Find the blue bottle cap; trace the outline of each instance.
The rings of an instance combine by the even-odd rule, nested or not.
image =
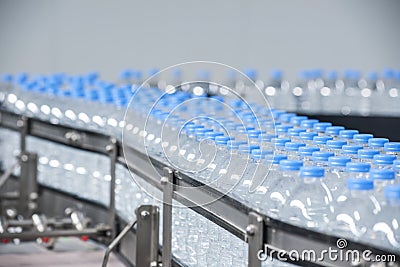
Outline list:
[[[400,142],[389,142],[384,144],[384,151],[388,152],[392,152],[395,153],[400,152]]]
[[[346,164],[346,172],[369,172],[370,168],[370,164],[361,162],[350,162]]]
[[[291,121],[290,120],[291,118],[296,116],[296,114],[294,113],[284,113],[280,115],[279,118],[280,121],[283,122],[287,123]]]
[[[393,69],[387,68],[388,69],[384,69],[382,75],[383,73],[383,77],[386,79],[393,79],[395,76],[395,71]]]
[[[347,142],[343,140],[329,140],[328,142],[327,140],[326,146],[327,148],[336,149],[341,149],[345,144],[346,146]]]
[[[261,149],[258,148],[256,149],[251,150],[251,154],[257,156],[261,156],[265,157],[267,155],[273,154],[273,152],[274,151],[270,150]]]
[[[314,124],[313,129],[318,132],[325,132],[325,131],[327,128],[332,126],[332,123],[328,122],[319,122]]]
[[[306,129],[298,128],[292,128],[288,130],[288,136],[299,136],[300,133],[308,131]]]
[[[393,170],[387,169],[371,169],[369,175],[370,179],[375,180],[391,180],[395,179],[395,173]]]
[[[204,135],[204,136],[206,139],[210,139],[214,140],[217,136],[224,136],[224,133],[222,132],[214,132],[211,130],[210,132],[206,132]]]
[[[279,164],[279,169],[282,170],[298,171],[303,166],[303,162],[299,160],[281,160]]]
[[[360,179],[355,178],[351,178],[347,180],[347,188],[350,190],[373,190],[374,186],[373,182],[372,180]]]
[[[359,131],[357,130],[341,130],[339,133],[339,137],[348,139],[352,139],[354,135],[359,133]]]
[[[276,134],[277,133],[287,133],[289,129],[293,128],[293,126],[289,125],[279,125],[275,127]]]
[[[337,71],[329,71],[326,73],[326,77],[330,80],[336,80],[338,76],[338,75]]]
[[[301,121],[306,120],[309,118],[306,116],[295,116],[290,119],[290,123],[294,124],[295,125],[300,125]]]
[[[346,128],[342,126],[330,126],[325,129],[325,133],[329,135],[339,135],[340,131],[344,130]]]
[[[312,160],[315,161],[321,162],[326,161],[328,161],[329,157],[333,157],[334,155],[334,153],[333,152],[317,151],[312,153]]]
[[[313,138],[313,142],[316,144],[321,145],[325,145],[329,140],[333,140],[333,137],[329,136],[316,136]]]
[[[234,140],[230,140],[228,141],[227,142],[227,149],[231,150],[234,149],[238,149],[239,147],[239,145],[243,144],[247,144],[245,143],[247,142]]]
[[[393,161],[393,169],[396,171],[400,171],[400,160],[397,160]]]
[[[309,129],[314,127],[315,124],[319,122],[319,120],[313,119],[308,119],[306,120],[302,120],[300,124],[300,127],[303,128]]]
[[[303,132],[299,134],[300,139],[302,140],[309,141],[313,140],[314,137],[319,135],[317,134],[319,133],[313,132]]]
[[[300,177],[307,178],[323,178],[324,176],[324,168],[320,167],[309,166],[305,166],[300,168]]]
[[[393,161],[396,160],[396,156],[392,155],[380,154],[378,154],[373,156],[373,163],[376,164],[382,164],[389,165],[393,164]]]
[[[271,78],[277,80],[281,80],[283,76],[283,71],[281,70],[272,70],[270,73]]]
[[[271,141],[273,138],[277,138],[277,135],[275,134],[260,134],[258,138],[260,142],[271,142]]]
[[[302,147],[306,146],[306,144],[297,142],[286,142],[285,145],[285,150],[288,151],[298,151],[300,147]]]
[[[375,148],[379,148],[384,147],[384,144],[390,141],[388,140],[390,139],[384,138],[372,138],[368,140],[368,143],[369,147]]]
[[[342,153],[345,154],[353,155],[357,155],[358,151],[359,150],[363,148],[362,146],[358,145],[343,145],[342,148]]]
[[[227,136],[216,136],[215,139],[215,143],[219,145],[226,145],[229,140],[231,140],[231,138]]]
[[[312,156],[313,153],[317,151],[320,151],[320,148],[311,146],[306,146],[304,147],[300,147],[299,150],[299,155],[304,156]]]
[[[362,144],[367,144],[369,139],[373,138],[373,135],[371,134],[355,134],[353,137],[354,142]]]
[[[367,78],[370,80],[373,80],[374,81],[378,79],[378,73],[376,72],[370,72],[367,74]]]
[[[245,153],[250,154],[252,150],[256,149],[260,149],[260,146],[256,145],[246,144],[240,144],[238,148],[238,151],[241,153]]]
[[[273,164],[279,164],[280,162],[280,161],[288,159],[286,155],[276,154],[267,154],[265,158],[267,162],[269,162]]]
[[[254,130],[255,128],[252,126],[245,126],[241,125],[237,127],[236,130],[240,133],[244,133],[250,130]]]
[[[347,157],[335,156],[331,157],[329,157],[328,161],[328,165],[332,167],[345,167],[348,162],[351,162],[351,158]]]
[[[385,186],[384,192],[386,199],[396,200],[400,200],[400,186],[398,185],[390,185],[386,187]]]
[[[2,81],[5,82],[12,82],[13,78],[14,77],[10,74],[3,74],[2,77]]]
[[[286,113],[285,111],[281,110],[271,110],[272,117],[275,119],[278,119],[281,115]]]
[[[248,130],[247,133],[248,137],[251,138],[258,138],[260,134],[263,134],[264,132],[260,130]]]
[[[363,149],[359,149],[357,153],[357,157],[360,159],[373,159],[374,155],[376,155],[380,153],[379,150]]]
[[[271,143],[275,145],[277,147],[284,147],[286,143],[291,141],[291,139],[287,138],[272,138],[271,141]]]
[[[245,75],[250,79],[253,81],[255,81],[257,78],[257,70],[253,69],[247,69],[243,70],[244,75]]]

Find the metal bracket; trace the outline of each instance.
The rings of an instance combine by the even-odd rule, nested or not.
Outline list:
[[[36,211],[37,207],[38,190],[37,177],[37,173],[38,159],[37,154],[33,153],[26,152],[22,152],[20,156],[21,172],[19,183],[19,194],[18,213],[25,218],[29,217]]]
[[[246,228],[247,237],[248,241],[248,267],[261,267],[261,261],[258,257],[259,251],[263,249],[264,241],[264,224],[263,217],[258,214],[254,212],[249,212],[249,224]]]
[[[17,125],[20,129],[20,150],[21,156],[25,151],[26,153],[26,137],[28,133],[28,127],[29,121],[27,117],[23,116],[22,116],[20,120],[17,121]]]
[[[111,138],[110,143],[106,148],[109,154],[110,160],[110,174],[111,178],[110,185],[110,189],[109,210],[109,225],[114,226],[112,227],[111,236],[109,237],[114,238],[115,236],[115,226],[114,228],[116,215],[115,206],[115,198],[116,176],[116,172],[117,150],[117,141],[115,138]]]
[[[171,245],[172,235],[172,201],[174,186],[174,172],[170,168],[166,167],[163,170],[164,174],[160,181],[163,187],[163,229],[162,236],[163,240],[162,241],[162,267],[171,267],[172,255],[171,249],[172,243]]]
[[[136,211],[137,220],[136,241],[136,267],[141,267],[158,266],[158,259],[159,237],[159,209],[157,206],[147,205],[141,205]]]

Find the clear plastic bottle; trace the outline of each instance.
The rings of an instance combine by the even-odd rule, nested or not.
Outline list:
[[[312,119],[308,119],[306,120],[302,120],[300,124],[300,127],[307,130],[308,131],[314,131],[314,125],[320,122],[318,121],[320,120]]]
[[[364,147],[357,145],[343,145],[342,147],[341,154],[344,156],[350,157],[352,159],[357,159],[358,151]]]
[[[290,119],[290,123],[296,127],[300,127],[301,121],[306,120],[309,118],[306,116],[295,116]]]
[[[325,129],[325,135],[330,136],[332,136],[334,138],[338,138],[339,136],[340,131],[345,130],[345,127],[341,126],[330,126]]]
[[[396,181],[399,182],[400,180],[400,160],[397,160],[393,161],[393,169],[396,173]]]
[[[369,173],[371,166],[370,164],[362,162],[348,162],[346,165],[346,173],[344,173],[345,177],[347,178],[351,178],[368,179],[369,177]]]
[[[306,132],[306,129],[298,128],[292,128],[290,129],[289,129],[287,134],[290,139],[294,142],[299,142],[301,140],[299,134],[300,136],[300,133]]]
[[[342,140],[346,141],[350,144],[354,143],[353,140],[354,135],[359,134],[359,131],[357,130],[351,130],[347,129],[349,130],[342,130],[339,132],[339,136],[338,138]]]
[[[300,147],[298,153],[298,158],[296,158],[294,159],[301,160],[302,160],[304,164],[304,166],[312,166],[313,164],[312,158],[312,154],[317,151],[320,151],[320,148],[313,146],[307,146],[303,147]]]
[[[312,153],[312,161],[314,166],[324,167],[324,168],[328,166],[328,160],[329,158],[334,156],[334,154],[333,152],[321,151],[317,151]]]
[[[342,147],[345,145],[347,145],[347,141],[343,140],[328,140],[326,144],[326,150],[334,153],[338,156],[341,155],[342,151]]]
[[[393,165],[393,161],[397,158],[393,155],[379,154],[376,155],[375,156],[374,154],[372,167],[378,169],[392,169]]]
[[[314,131],[319,133],[319,135],[325,135],[326,130],[328,127],[332,127],[332,123],[328,122],[318,122],[313,125],[313,129]]]
[[[285,144],[292,141],[288,138],[272,138],[271,141],[272,147],[275,148],[276,151],[278,151],[278,153],[285,154]]]
[[[379,152],[383,152],[384,144],[390,141],[386,138],[372,138],[368,140],[368,147],[372,149],[376,149],[381,151]]]
[[[374,188],[373,180],[367,180],[363,178],[357,178],[355,179],[351,178],[347,180],[347,190],[337,198],[335,205],[335,219],[331,224],[332,231],[337,235],[345,237],[360,238],[364,236],[367,236],[373,233],[373,218],[378,215],[381,209],[379,202],[372,193]]]
[[[304,147],[307,146],[303,143],[297,142],[288,142],[286,143],[285,144],[285,152],[287,155],[289,157],[287,158],[292,160],[298,158],[298,152],[300,147]]]
[[[346,164],[350,162],[351,162],[351,158],[347,157],[339,156],[328,157],[328,167],[326,170],[326,183],[332,194],[334,198],[338,197],[339,193],[343,192],[343,190],[345,186],[345,182],[346,182],[344,173],[345,173]]]
[[[324,180],[324,168],[320,167],[309,166],[300,168],[299,181],[287,200],[285,205],[282,209],[281,216],[284,220],[294,224],[300,225],[312,228],[324,229],[332,219],[333,212],[332,199],[331,193]]]
[[[374,182],[374,192],[377,199],[381,201],[384,200],[383,190],[386,186],[395,184],[395,173],[393,170],[387,169],[371,169],[369,173],[369,179],[373,180]]]
[[[373,138],[373,135],[371,134],[356,134],[353,136],[353,140],[354,144],[363,146],[364,147],[368,147],[368,141]]]
[[[396,159],[400,159],[400,142],[389,142],[384,144],[384,152],[387,154],[395,155],[398,158]]]
[[[320,136],[315,136],[313,139],[313,143],[322,150],[327,150],[326,147],[326,143],[331,140],[333,140],[333,137],[329,136],[324,136],[318,135]]]
[[[307,145],[313,145],[313,138],[316,136],[318,136],[318,133],[314,132],[303,132],[299,134],[300,139],[301,141],[299,142],[302,142],[306,144]]]
[[[267,202],[270,202],[268,211],[268,215],[275,218],[279,218],[281,211],[285,205],[286,201],[290,196],[291,192],[297,185],[299,173],[300,168],[303,166],[303,162],[299,160],[281,160],[279,164],[279,173],[280,177],[274,187],[268,189],[268,198]]]
[[[358,161],[362,162],[366,162],[367,163],[372,164],[374,156],[379,154],[379,150],[365,149],[361,149],[357,151],[357,157]]]
[[[400,249],[400,221],[398,215],[400,211],[400,185],[391,185],[393,186],[388,186],[384,189],[385,201],[381,206],[382,209],[379,215],[377,222],[373,225],[373,229],[374,233],[371,237],[371,241],[376,242],[376,238],[385,245],[387,244],[392,247],[396,250]]]

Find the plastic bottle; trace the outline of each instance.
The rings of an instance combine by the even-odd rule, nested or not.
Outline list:
[[[312,228],[324,229],[332,219],[333,210],[332,203],[332,196],[324,180],[324,169],[321,167],[302,167],[300,170],[299,181],[295,189],[293,189],[291,194],[282,210],[281,216],[286,220],[294,224],[301,225]]]
[[[381,236],[380,241],[391,246],[396,249],[400,249],[400,222],[398,216],[400,209],[400,185],[391,185],[393,186],[388,186],[384,189],[385,201],[382,205],[382,209],[379,214],[379,218],[373,226],[373,235],[371,236],[371,240],[375,240]]]
[[[360,238],[372,234],[373,224],[373,218],[378,215],[381,209],[378,201],[372,193],[374,188],[373,180],[367,180],[363,178],[357,178],[355,179],[351,178],[347,180],[347,190],[337,198],[335,205],[335,220],[331,222],[332,231],[337,235],[344,237],[353,237]]]
[[[362,162],[349,162],[347,163],[346,164],[346,173],[344,174],[346,178],[368,179],[369,177],[369,173],[371,166],[370,164]]]
[[[320,148],[313,146],[302,146],[304,147],[300,147],[298,153],[298,157],[294,159],[301,160],[302,160],[304,164],[304,166],[312,166],[313,164],[312,158],[312,154],[317,151],[320,151]]]
[[[285,143],[285,152],[287,155],[289,160],[290,159],[294,159],[298,158],[298,152],[300,147],[304,147],[307,146],[303,143],[297,142],[289,142]]]
[[[374,188],[375,194],[378,200],[384,200],[383,192],[383,188],[389,185],[393,185],[395,182],[395,173],[393,170],[387,169],[371,169],[369,175],[369,179],[373,180],[374,182]]]
[[[285,205],[286,201],[290,196],[292,189],[296,188],[297,182],[299,182],[298,175],[299,177],[299,169],[303,166],[303,162],[299,160],[281,160],[279,164],[279,172],[278,174],[280,177],[274,187],[269,188],[268,193],[268,202],[270,202],[268,211],[268,215],[275,218],[279,218],[281,211]]]
[[[374,156],[379,154],[379,150],[365,149],[361,149],[357,151],[357,157],[358,161],[362,162],[366,162],[367,163],[372,164]]]
[[[346,165],[347,163],[351,162],[351,158],[347,157],[339,156],[328,157],[328,168],[326,168],[326,183],[332,194],[334,198],[335,199],[343,190],[345,186],[346,180],[344,173],[345,173]]]
[[[341,154],[344,156],[350,157],[352,159],[357,159],[358,155],[358,151],[362,149],[363,147],[359,145],[343,145],[342,147]]]
[[[368,147],[372,149],[380,150],[380,152],[383,152],[384,144],[390,141],[386,138],[372,138],[368,140]]]
[[[378,154],[373,156],[373,162],[372,167],[378,169],[392,169],[393,167],[393,161],[397,158],[393,155]]]
[[[354,144],[363,146],[364,147],[368,147],[368,141],[373,138],[373,135],[371,134],[356,134],[353,136],[353,140]]]
[[[341,155],[342,151],[342,147],[345,145],[347,145],[347,141],[343,140],[330,140],[326,142],[326,150],[334,153],[338,156]]]
[[[395,155],[398,158],[396,159],[400,159],[400,142],[389,142],[384,144],[384,152],[387,154]]]
[[[340,131],[344,130],[345,128],[342,126],[330,126],[325,129],[325,135],[330,136],[332,136],[334,138],[338,138],[339,136]]]

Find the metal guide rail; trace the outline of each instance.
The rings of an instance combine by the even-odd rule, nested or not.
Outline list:
[[[113,161],[123,164],[146,181],[163,192],[163,199],[162,260],[163,266],[171,266],[171,251],[172,199],[177,201],[217,224],[247,243],[249,247],[248,260],[248,266],[261,266],[260,258],[266,256],[304,266],[372,266],[375,262],[361,259],[358,263],[349,261],[347,257],[335,258],[317,256],[326,254],[325,250],[334,249],[338,250],[337,243],[340,237],[325,234],[295,226],[270,218],[230,197],[194,179],[188,175],[176,171],[155,158],[150,157],[144,153],[132,147],[122,147],[121,143],[112,137],[93,132],[49,123],[33,118],[27,118],[5,111],[0,110],[0,126],[6,128],[21,132],[22,135],[29,135],[70,146],[110,156]],[[369,258],[373,259],[376,255],[392,255],[389,266],[400,266],[400,252],[386,251],[373,244],[365,244],[348,240],[346,246],[340,249],[340,255],[346,255],[358,252],[360,256],[367,250],[369,254]],[[296,258],[291,257],[293,251],[297,251]],[[301,253],[306,250],[315,252],[311,253]],[[24,119],[28,123],[21,123]],[[115,196],[111,196],[111,202]]]

